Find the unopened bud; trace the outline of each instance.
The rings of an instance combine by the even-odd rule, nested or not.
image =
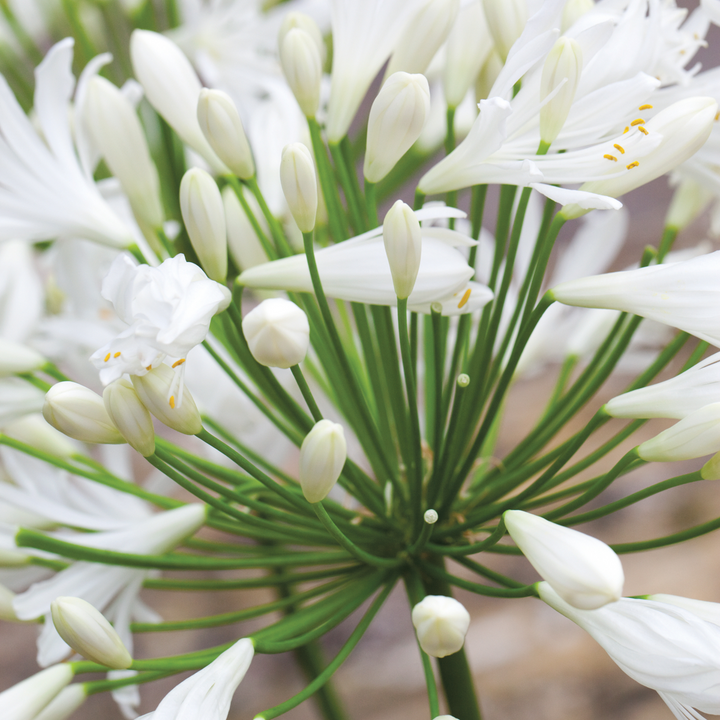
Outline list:
[[[308,148],[303,143],[293,143],[285,146],[282,153],[280,172],[281,183],[286,200],[291,213],[300,230],[304,233],[311,232],[315,225],[318,204],[317,183],[313,158]]]
[[[107,412],[127,442],[142,455],[146,457],[152,455],[155,451],[154,432],[152,418],[150,413],[141,401],[131,382],[127,379],[121,378],[105,387],[103,394],[103,399]]]
[[[16,596],[16,594],[4,585],[0,584],[0,620],[13,621],[19,621],[13,607],[13,601]]]
[[[67,436],[84,442],[110,444],[124,443],[125,440],[106,411],[102,397],[88,388],[73,382],[65,381],[56,384],[47,392],[42,412],[45,419],[48,423]]]
[[[296,11],[290,11],[285,14],[282,21],[278,35],[278,47],[281,48],[285,37],[291,30],[296,28],[305,31],[311,36],[317,47],[323,65],[325,62],[327,51],[321,30],[313,18],[304,13]]]
[[[424,514],[424,522],[431,525],[437,522],[439,517],[437,511],[433,509],[428,509]]]
[[[427,80],[424,75],[397,72],[386,80],[372,105],[368,120],[367,143],[364,165],[364,175],[368,181],[376,183],[383,179],[419,137],[428,116],[430,108],[430,94]]]
[[[314,118],[319,105],[322,74],[322,66],[320,53],[316,42],[308,32],[298,28],[293,28],[285,35],[280,46],[280,59],[285,77],[304,115],[309,118]]]
[[[412,292],[420,266],[422,243],[420,225],[415,214],[411,208],[399,199],[386,214],[383,225],[383,238],[396,294],[399,299],[407,299]]]
[[[701,214],[714,197],[713,191],[708,187],[692,179],[682,177],[676,188],[666,215],[665,225],[678,231],[682,230]]]
[[[309,325],[306,313],[293,302],[280,298],[271,298],[264,301],[246,315],[242,322],[242,328],[251,353],[257,362],[267,367],[289,368],[300,363],[306,356],[309,344]]]
[[[323,419],[316,423],[303,441],[300,452],[299,479],[304,496],[310,503],[317,503],[325,498],[337,481],[341,473],[347,457],[347,447],[342,426],[329,420]]]
[[[174,371],[168,365],[162,364],[142,376],[132,375],[131,380],[139,398],[152,415],[169,427],[183,434],[194,435],[202,431],[202,421],[195,402],[188,390],[179,383]],[[179,387],[182,393],[182,397],[176,397],[175,393]]]
[[[11,568],[22,567],[31,564],[31,557],[25,553],[18,550],[6,549],[0,548],[0,568]]]
[[[227,243],[225,218],[221,195],[215,180],[206,172],[198,168],[192,168],[186,172],[182,179],[180,187],[180,203],[183,219],[194,250],[197,254],[203,269],[209,277],[219,283],[224,283],[227,276]]]
[[[4,377],[22,373],[31,372],[40,368],[46,364],[47,360],[39,353],[25,345],[5,338],[0,338],[0,377]]]
[[[255,175],[255,166],[252,154],[239,113],[232,100],[228,94],[220,90],[204,88],[200,93],[197,106],[197,118],[203,134],[216,154],[236,176],[246,180]]]
[[[561,31],[563,34],[579,19],[588,12],[594,8],[594,0],[567,0],[563,11],[561,25]]]
[[[434,657],[442,658],[457,652],[462,648],[470,621],[470,615],[463,605],[453,598],[441,595],[437,596],[428,595],[412,609],[412,621],[416,631],[419,643],[423,651]]]
[[[127,669],[133,662],[132,658],[116,631],[108,621],[93,605],[78,597],[58,597],[51,603],[51,612],[53,623],[60,636],[73,650],[89,660],[114,669]]]
[[[509,50],[522,33],[528,20],[528,13],[527,0],[483,0],[483,6],[486,18],[494,44],[503,62],[506,60]]]
[[[33,447],[43,452],[62,457],[68,457],[74,454],[78,449],[67,440],[67,436],[54,428],[38,413],[31,413],[3,427],[3,434]]]
[[[583,65],[582,49],[577,41],[562,36],[556,42],[548,54],[543,69],[540,86],[540,101],[545,100],[551,93],[555,92],[554,96],[540,108],[540,132],[541,140],[549,145],[553,142],[560,132],[567,118],[574,100]]]
[[[61,663],[41,671],[0,693],[0,711],[4,720],[34,720],[38,715],[68,684],[74,676],[72,665],[68,663]]]
[[[84,683],[75,683],[66,687],[38,714],[32,720],[66,720],[71,717],[76,710],[83,704],[87,697],[87,691]]]

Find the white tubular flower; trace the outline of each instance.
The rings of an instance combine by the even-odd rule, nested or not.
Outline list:
[[[316,423],[304,439],[300,450],[299,479],[303,493],[308,502],[315,503],[319,502],[325,498],[337,481],[341,473],[347,457],[347,446],[342,425],[323,419]]]
[[[462,648],[470,621],[470,616],[468,612],[460,602],[450,597],[440,595],[436,596],[429,595],[413,607],[412,614],[412,621],[416,631],[418,640],[423,651],[434,657],[442,658],[457,652]]]
[[[87,694],[84,683],[76,683],[66,687],[52,700],[45,707],[33,720],[66,720],[71,717],[76,710],[82,705],[87,698]]]
[[[47,363],[47,360],[39,353],[24,344],[0,337],[0,377],[4,377],[21,373],[27,373],[39,369]]]
[[[285,77],[304,115],[309,118],[314,118],[320,102],[320,92],[322,76],[322,62],[316,40],[304,29],[294,28],[285,33],[280,45],[280,59]]]
[[[197,119],[202,132],[213,150],[234,174],[242,179],[247,180],[255,175],[255,166],[252,154],[240,116],[234,103],[228,94],[220,90],[204,88],[200,92],[197,107]]]
[[[658,692],[677,718],[701,718],[695,710],[715,715],[720,712],[720,627],[699,617],[694,613],[667,603],[641,599],[625,598],[597,610],[590,611],[578,610],[563,601],[547,583],[539,583],[538,588],[542,600],[578,625],[592,636],[624,672],[637,682]]]
[[[0,714],[4,720],[35,720],[36,716],[53,700],[72,679],[74,674],[70,664],[60,664],[46,669],[36,674],[0,693]]]
[[[410,73],[425,73],[433,58],[450,33],[460,8],[460,0],[430,0],[409,23],[396,45],[385,73],[386,78],[399,71]]]
[[[124,669],[129,668],[133,660],[114,628],[101,613],[88,602],[78,597],[57,597],[51,604],[51,612],[53,623],[60,636],[73,650],[89,660],[114,669]]]
[[[503,60],[507,58],[510,49],[523,32],[528,19],[528,13],[527,0],[482,0],[485,14],[491,33],[495,47]]]
[[[123,377],[106,386],[103,393],[103,401],[108,414],[129,445],[146,457],[155,453],[154,429],[151,415],[140,399],[131,382]]]
[[[133,211],[139,220],[154,230],[161,227],[164,219],[157,168],[151,158],[146,137],[134,107],[128,97],[110,82],[99,76],[94,76],[88,81],[83,109],[85,124],[95,146],[103,157],[113,175],[118,178],[131,204]]]
[[[578,42],[570,38],[561,37],[555,44],[546,58],[540,84],[541,101],[545,100],[551,93],[555,93],[540,109],[540,136],[542,141],[549,145],[554,141],[560,132],[567,118],[574,100],[583,65],[582,49]]]
[[[720,346],[720,323],[714,310],[720,300],[720,290],[717,279],[720,268],[720,251],[678,262],[658,265],[626,271],[588,277],[563,283],[551,289],[554,299],[566,305],[612,309],[628,312],[680,329],[714,345]]]
[[[256,361],[265,366],[282,368],[286,369],[298,364],[305,358],[309,345],[309,323],[305,312],[293,302],[280,298],[272,298],[263,301],[243,318],[242,327],[249,349]]]
[[[227,242],[225,218],[221,195],[216,182],[208,173],[199,168],[192,168],[186,172],[182,179],[180,187],[180,203],[183,220],[187,229],[193,248],[197,254],[203,268],[210,279],[224,284],[227,274]]]
[[[105,408],[102,397],[86,387],[70,381],[56,383],[47,393],[42,411],[46,421],[55,428],[67,436],[83,442],[96,443],[124,443],[125,439],[118,430]]]
[[[291,143],[283,148],[280,170],[280,178],[284,195],[291,213],[301,231],[306,234],[314,229],[318,205],[317,183],[313,158],[309,149],[302,143]]]
[[[422,254],[417,278],[413,291],[408,299],[409,310],[428,313],[431,302],[441,302],[444,315],[474,311],[492,299],[492,292],[483,285],[467,282],[474,273],[457,247],[468,247],[474,245],[474,241],[458,232],[436,227],[421,227],[422,239]],[[315,255],[324,291],[329,296],[353,302],[395,306],[397,302],[391,270],[381,236],[384,229],[377,228],[355,238],[317,251]],[[314,292],[305,255],[299,255],[259,265],[244,272],[238,277],[238,282],[249,287],[306,292]],[[464,212],[452,208],[426,208],[414,213],[419,221],[447,217],[464,218]]]
[[[420,266],[422,249],[422,240],[420,224],[412,209],[399,199],[386,214],[383,225],[383,240],[392,276],[394,289],[398,299],[407,299],[411,294],[416,281]]]
[[[269,258],[260,240],[241,205],[232,187],[226,186],[221,192],[225,214],[228,245],[230,253],[236,265],[241,271],[252,267],[256,265],[268,262]],[[244,186],[241,191],[257,220],[260,227],[268,237],[269,228],[255,197]]]
[[[177,720],[194,718],[206,720],[226,720],[233,695],[248,670],[254,654],[254,649],[251,639],[242,638],[206,667],[194,674],[178,685],[161,701],[156,710],[139,718],[138,720]]]
[[[202,88],[199,80],[189,61],[177,45],[170,39],[158,33],[137,29],[131,34],[130,51],[133,68],[149,102],[177,133],[183,141],[201,155],[217,173],[228,174],[228,168],[217,156],[201,131],[197,118],[198,99]]]
[[[169,366],[161,364],[142,376],[135,375],[131,376],[133,385],[141,401],[157,419],[178,432],[189,435],[194,435],[202,431],[202,419],[192,396],[184,387],[178,375]]]
[[[177,358],[174,365],[181,366],[190,350],[204,340],[207,335],[212,316],[226,308],[232,296],[226,287],[208,279],[204,272],[195,264],[187,262],[182,254],[166,260],[156,268],[145,265],[139,266],[128,254],[121,254],[115,260],[102,284],[102,296],[111,303],[118,315],[129,327],[92,355],[90,359],[100,370],[100,380],[106,385],[121,377],[125,373],[142,376],[166,357]]]
[[[558,525],[533,514],[517,510],[505,511],[503,517],[507,530],[519,548],[537,571],[565,601],[574,607],[585,610],[596,609],[621,598],[624,581],[624,575],[620,559],[610,547],[598,539],[572,529]]]
[[[698,600],[693,598],[689,598],[661,593],[649,595],[646,599],[654,602],[667,603],[685,609],[701,619],[714,624],[720,627],[720,603]]]
[[[397,72],[386,80],[372,105],[368,119],[367,146],[364,163],[364,176],[368,181],[376,183],[383,179],[419,137],[430,111],[430,94],[428,82],[424,75]]]

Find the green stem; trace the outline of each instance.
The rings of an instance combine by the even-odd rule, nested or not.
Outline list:
[[[331,155],[335,163],[335,167],[338,174],[348,207],[353,228],[357,235],[365,229],[367,224],[364,220],[363,210],[363,204],[357,195],[351,177],[352,169],[347,167],[339,143],[330,143],[329,146]]]
[[[316,403],[299,365],[293,365],[290,369],[306,402],[315,422],[318,422],[324,418]]]
[[[269,208],[260,189],[255,176],[244,181],[256,199],[267,222],[274,240],[277,252],[280,257],[292,256],[294,253],[286,238],[282,227]]]
[[[236,176],[229,175],[224,177],[233,190],[244,212],[264,250],[269,260],[277,259],[278,255],[266,234],[259,223],[243,192],[242,185]]]

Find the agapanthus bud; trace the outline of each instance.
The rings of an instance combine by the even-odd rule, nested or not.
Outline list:
[[[282,21],[278,35],[278,47],[281,48],[285,37],[292,29],[300,29],[308,33],[316,44],[321,59],[321,63],[324,64],[326,57],[327,51],[321,30],[313,18],[304,13],[296,11],[290,11],[285,14]]]
[[[225,218],[221,195],[216,182],[207,172],[198,168],[192,168],[186,172],[182,179],[180,187],[180,203],[183,219],[194,250],[197,254],[203,269],[211,279],[219,283],[224,283],[227,276],[227,242]]]
[[[507,530],[519,548],[537,571],[565,601],[574,607],[586,610],[595,609],[621,598],[624,581],[623,569],[619,558],[611,548],[600,540],[563,526],[558,525],[533,514],[517,510],[505,511],[503,517]]]
[[[125,440],[106,411],[102,397],[88,388],[73,382],[66,381],[55,384],[47,393],[42,413],[48,423],[67,436],[84,442],[109,444],[124,443]]]
[[[299,471],[299,479],[304,496],[310,503],[317,503],[325,498],[337,481],[341,473],[347,457],[347,446],[342,426],[329,420],[323,419],[316,423],[303,441],[300,452]]]
[[[311,35],[304,30],[297,28],[289,30],[282,40],[280,47],[280,59],[285,77],[304,115],[309,118],[314,118],[320,102],[320,89],[322,77],[322,65],[320,53],[316,42]]]
[[[133,104],[114,84],[99,76],[88,79],[85,104],[86,124],[94,144],[103,157],[111,172],[120,182],[137,217],[151,228],[160,228],[164,219],[158,174],[150,155],[146,137]]]
[[[103,393],[103,399],[107,412],[127,442],[136,450],[145,457],[151,455],[155,452],[154,429],[151,415],[140,399],[131,382],[124,377],[105,386]]]
[[[682,230],[698,217],[713,199],[714,195],[712,189],[692,179],[682,177],[675,190],[665,218],[665,225],[678,231]]]
[[[4,585],[0,584],[0,620],[13,621],[17,621],[18,619],[13,607],[13,600],[16,596],[16,594]]]
[[[204,88],[200,93],[197,106],[197,117],[199,125],[206,139],[216,154],[234,174],[242,179],[249,179],[255,175],[255,166],[251,149],[248,142],[242,122],[236,107],[229,95],[221,90]]]
[[[87,698],[87,693],[85,683],[74,683],[64,688],[40,713],[35,716],[33,720],[66,720],[71,717],[76,710],[82,705]]]
[[[306,313],[293,302],[280,298],[271,298],[264,301],[246,315],[242,322],[242,328],[251,353],[257,362],[268,367],[289,368],[300,363],[306,356],[309,344],[309,325]]]
[[[392,275],[394,289],[399,299],[406,299],[412,293],[420,266],[422,243],[420,224],[413,210],[403,201],[398,200],[386,214],[383,225],[383,240]]]
[[[582,49],[578,42],[570,38],[562,37],[556,41],[546,58],[542,73],[540,87],[540,100],[544,101],[551,93],[555,92],[554,96],[540,108],[540,132],[541,140],[549,145],[556,139],[566,120],[574,100],[583,65]]]
[[[507,58],[510,49],[523,32],[528,19],[528,13],[527,0],[482,0],[486,19],[496,48],[503,61]]]
[[[37,716],[72,679],[74,674],[71,664],[67,663],[62,663],[43,670],[0,693],[0,716],[5,720],[34,720]]]
[[[298,226],[303,233],[311,232],[315,225],[318,203],[316,174],[312,155],[308,148],[302,143],[292,143],[284,147],[281,160],[280,173],[281,184],[289,209]]]
[[[76,446],[67,440],[67,436],[54,428],[38,413],[31,413],[6,425],[3,429],[3,433],[9,437],[32,446],[40,451],[63,457],[68,457],[77,452]]]
[[[416,631],[419,643],[424,652],[431,656],[441,658],[459,651],[463,645],[470,621],[470,615],[463,605],[458,601],[450,597],[439,595],[429,595],[413,607],[412,614],[412,621]]]
[[[193,435],[199,433],[202,429],[202,421],[196,405],[187,388],[182,388],[182,398],[176,398],[174,391],[178,384],[174,371],[168,365],[162,364],[142,376],[132,375],[131,379],[134,387],[142,402],[155,417],[166,425],[184,434]]]
[[[579,19],[588,12],[594,8],[594,0],[567,0],[563,11],[561,25],[561,31],[563,34]]]
[[[364,165],[364,176],[369,181],[375,183],[384,178],[418,138],[425,124],[430,108],[430,94],[427,80],[424,75],[397,72],[386,80],[372,105],[368,120],[367,143]]]
[[[4,338],[0,338],[0,377],[4,377],[22,373],[31,372],[42,367],[47,361],[41,354],[23,344]]]
[[[114,669],[127,669],[134,661],[116,631],[108,621],[93,605],[78,597],[63,596],[55,599],[51,604],[51,613],[54,626],[64,641],[75,651],[87,659]]]

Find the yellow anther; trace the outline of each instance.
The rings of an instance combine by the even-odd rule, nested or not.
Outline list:
[[[623,134],[627,133],[629,131],[629,127],[627,125],[623,132]]]
[[[639,166],[639,162],[638,161],[634,161],[626,166],[626,167],[628,170],[633,168]]]
[[[121,352],[119,351],[113,354],[113,358],[117,358],[121,356]]]
[[[720,112],[718,112],[717,114],[716,112],[715,119],[714,117],[715,121],[716,121],[720,120]]]
[[[174,409],[175,405],[175,400],[174,395],[170,397],[169,402],[170,407]]]
[[[105,356],[104,361],[104,362],[108,362],[111,356],[111,353],[109,353]]]
[[[463,295],[458,305],[458,309],[460,309],[466,305],[470,297],[472,292],[471,288],[468,288]]]
[[[639,109],[641,111],[649,109],[653,109],[653,105],[649,104],[644,104],[640,106]]]
[[[635,126],[641,125],[645,123],[644,119],[640,118],[634,120],[629,124],[634,127]]]
[[[609,154],[605,154],[603,157],[606,159],[608,159],[617,162],[617,158],[614,156]]]
[[[147,365],[145,369],[148,371],[152,370],[152,365]]]
[[[181,365],[185,362],[185,358],[178,360],[172,364],[172,368],[175,368]]]
[[[647,130],[647,129],[642,126],[639,126],[638,128],[643,134],[647,135],[649,134]]]

